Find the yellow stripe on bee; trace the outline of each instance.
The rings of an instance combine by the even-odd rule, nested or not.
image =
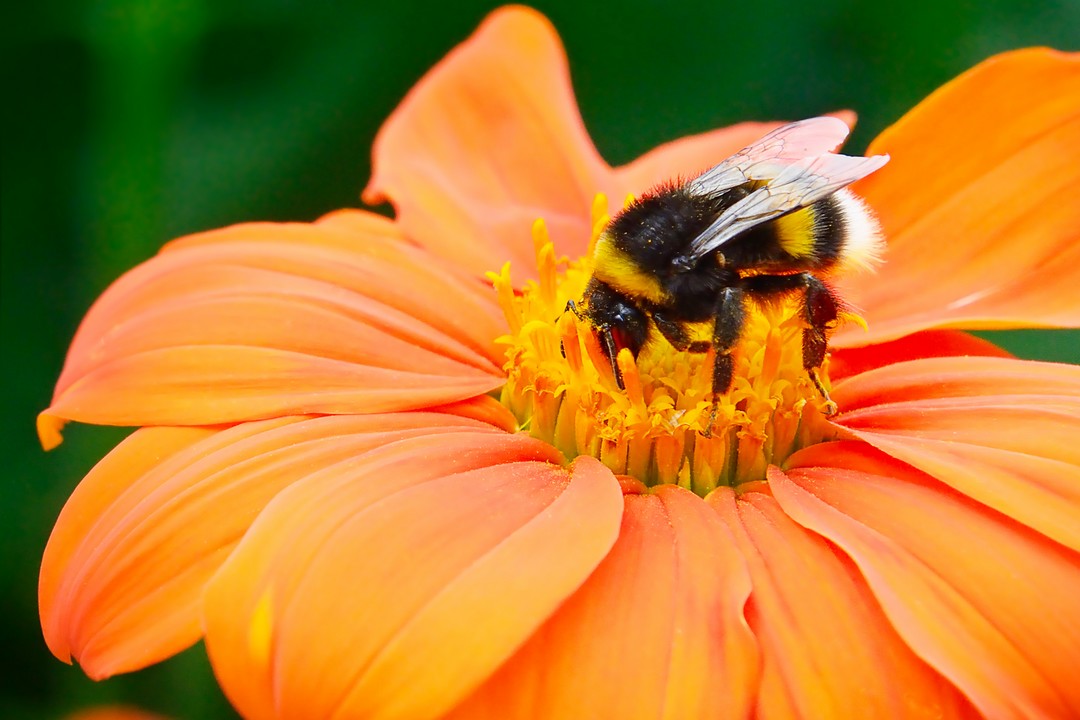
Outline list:
[[[776,232],[778,241],[782,249],[791,256],[797,258],[802,258],[812,255],[815,247],[814,234],[814,212],[812,208],[805,208],[782,216],[775,221]]]
[[[644,299],[659,304],[665,300],[666,294],[656,275],[642,269],[629,257],[618,249],[609,234],[605,232],[599,238],[593,251],[594,276],[611,287],[631,297]]]

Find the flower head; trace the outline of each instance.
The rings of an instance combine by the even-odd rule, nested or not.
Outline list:
[[[1074,669],[1080,662],[1080,532],[1075,521],[1080,500],[1080,368],[1015,359],[956,327],[1080,326],[1078,204],[1062,201],[1080,187],[1080,57],[1028,49],[992,59],[945,86],[873,142],[868,154],[889,153],[893,161],[855,187],[879,217],[889,247],[880,273],[843,278],[841,293],[866,321],[837,327],[822,379],[839,411],[831,416],[798,359],[799,320],[783,304],[754,313],[740,346],[732,392],[709,399],[705,356],[657,346],[637,357],[620,352],[621,389],[589,326],[562,309],[584,290],[591,239],[627,197],[676,176],[692,176],[777,126],[753,122],[666,145],[626,166],[612,169],[593,148],[575,108],[561,48],[545,19],[517,7],[498,12],[412,90],[378,137],[368,201],[391,200],[396,219],[343,210],[311,224],[247,224],[181,239],[116,282],[92,308],[77,335],[39,434],[52,447],[68,420],[141,426],[90,472],[68,501],[46,549],[40,584],[41,619],[50,650],[99,678],[154,663],[204,638],[220,684],[245,717],[758,717],[907,716],[1065,717],[1080,704]]]

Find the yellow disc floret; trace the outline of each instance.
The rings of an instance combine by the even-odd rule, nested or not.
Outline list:
[[[511,282],[509,265],[490,275],[511,331],[498,341],[506,347],[506,381],[500,399],[517,416],[522,430],[557,447],[569,459],[583,454],[597,457],[617,474],[629,475],[649,485],[673,482],[704,496],[718,485],[736,486],[765,479],[767,465],[780,463],[795,450],[832,437],[832,426],[822,417],[828,407],[802,365],[801,350],[803,324],[798,303],[781,303],[752,310],[736,352],[734,380],[730,393],[712,398],[712,353],[680,352],[655,332],[636,359],[624,348],[617,357],[625,389],[620,389],[590,322],[567,310],[568,301],[579,302],[591,274],[592,245],[585,259],[557,258],[543,221],[537,221],[532,229],[539,277],[516,292]],[[606,200],[600,195],[593,207],[593,245],[607,224]],[[822,383],[828,384],[827,363],[821,370]]]

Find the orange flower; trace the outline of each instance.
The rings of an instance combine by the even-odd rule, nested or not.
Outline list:
[[[625,365],[626,393],[615,388],[588,330],[557,309],[581,290],[588,240],[625,195],[717,162],[775,125],[750,123],[668,144],[624,167],[610,168],[596,153],[577,114],[559,41],[544,19],[521,8],[499,11],[413,89],[379,136],[368,200],[391,199],[397,221],[345,210],[311,224],[249,224],[180,239],[115,283],[90,311],[74,341],[52,405],[38,420],[43,443],[54,446],[65,421],[143,426],[94,467],[64,508],[45,552],[40,583],[41,620],[50,649],[97,679],[157,662],[204,638],[220,684],[245,717],[931,717],[1061,718],[1080,708],[1080,524],[1080,368],[1017,359],[954,328],[1080,325],[1080,203],[1080,57],[1041,49],[991,59],[941,89],[872,143],[892,163],[855,187],[879,215],[890,248],[880,274],[846,279],[842,295],[860,309],[870,331],[849,324],[836,331],[826,379],[840,413],[826,420],[791,342],[798,329],[781,313],[759,313],[740,348],[734,390],[716,406],[714,432],[706,433],[702,359],[664,351]]]

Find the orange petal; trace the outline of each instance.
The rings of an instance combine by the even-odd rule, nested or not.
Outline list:
[[[465,418],[477,420],[510,433],[516,432],[518,428],[518,421],[509,409],[489,395],[482,395],[458,402],[432,408],[431,412],[443,412]]]
[[[698,496],[669,485],[647,495],[628,494],[618,542],[593,575],[507,664],[450,716],[454,718],[668,718],[747,717],[750,711],[757,683],[758,655],[741,613],[749,590],[747,573],[727,531]]]
[[[707,500],[729,527],[750,571],[753,590],[745,613],[761,649],[763,666],[755,717],[768,718],[927,717],[960,717],[967,704],[957,690],[919,659],[894,631],[867,586],[848,558],[786,516],[772,497],[753,491],[737,498],[729,488],[713,492]]]
[[[862,573],[892,625],[914,651],[959,687],[984,716],[997,718],[1059,718],[1072,716],[1080,705],[1080,684],[1076,684],[1076,669],[1080,664],[1080,626],[1077,622],[1077,600],[1080,596],[1080,555],[951,490],[935,480],[858,442],[836,443],[816,456],[824,464],[769,474],[769,482],[777,501],[794,520],[824,537],[848,554]]]
[[[832,382],[877,368],[909,360],[933,357],[968,356],[1011,357],[1010,353],[990,342],[964,332],[955,330],[930,330],[920,332],[895,340],[861,347],[837,348],[831,351],[828,369]]]
[[[77,711],[71,714],[64,716],[63,720],[168,720],[165,716],[150,712],[133,706],[113,705],[109,706],[103,706]]]
[[[73,580],[84,574],[83,566],[91,562],[97,548],[109,533],[110,527],[99,521],[113,512],[112,508],[123,499],[129,487],[171,458],[214,436],[215,430],[204,428],[156,428],[136,431],[96,465],[70,496],[53,529],[43,555],[38,587],[40,616],[45,640],[52,653],[63,662],[71,662],[72,656],[84,663],[84,668],[91,677],[100,678],[111,674],[115,661],[102,668],[96,657],[86,657],[83,650],[106,623],[99,621],[81,606],[91,604],[80,598],[79,582]],[[119,655],[136,654],[126,664],[132,668],[144,666],[176,652],[198,640],[197,617],[192,613],[188,623],[163,622],[156,640],[149,649],[149,657],[138,657],[138,653],[120,651]],[[175,620],[178,613],[161,612]]]
[[[387,220],[369,215],[367,233],[329,221],[318,225],[248,224],[174,241],[163,253],[119,279],[92,308],[74,340],[51,407],[41,422],[45,441],[63,420],[126,425],[200,425],[226,423],[291,414],[372,412],[428,407],[480,395],[502,384],[502,354],[493,341],[505,328],[492,291],[464,273],[401,240]]]
[[[837,334],[836,346],[879,342],[931,327],[1080,326],[1080,243],[1076,243],[1080,215],[1080,117],[1080,54],[1030,48],[991,58],[938,90],[873,142],[867,154],[890,153],[891,163],[853,187],[877,212],[889,246],[880,276],[851,277],[846,296],[860,307],[871,331],[848,328]]]
[[[611,172],[593,147],[576,106],[564,52],[552,25],[537,12],[520,6],[494,11],[470,39],[458,47],[414,87],[377,136],[373,156],[374,173],[363,199],[371,204],[389,198],[407,235],[432,251],[457,262],[479,276],[510,261],[516,270],[534,267],[531,225],[543,216],[561,254],[583,255],[590,232],[590,206],[595,193],[604,187]]]
[[[621,185],[620,192],[614,199],[621,201],[628,192],[637,195],[659,184],[673,180],[690,178],[713,166],[754,142],[783,123],[777,122],[745,122],[733,126],[679,139],[657,147],[634,161],[615,170]],[[848,110],[832,114],[853,128],[856,115]]]
[[[266,504],[281,489],[314,471],[353,461],[368,450],[406,437],[451,433],[447,437],[506,435],[490,425],[448,414],[400,413],[386,415],[286,418],[250,423],[222,430],[199,428],[153,428],[136,431],[95,467],[72,494],[59,517],[44,553],[39,586],[40,611],[45,638],[54,655],[67,662],[73,655],[91,677],[100,678],[150,665],[194,643],[201,635],[198,618],[198,602],[204,586]]]
[[[450,439],[445,443],[397,443],[352,466],[318,474],[278,496],[208,587],[205,606],[208,651],[221,684],[237,708],[247,717],[439,717],[493,672],[593,570],[615,541],[622,504],[619,488],[612,475],[595,460],[581,459],[568,470],[552,463],[554,449],[526,437],[503,434]]]
[[[928,473],[957,490],[1079,551],[1080,545],[1080,444],[1080,367],[1009,359],[972,357],[927,359],[897,364],[852,377],[834,387],[833,397],[843,412],[835,422],[876,447]]]

